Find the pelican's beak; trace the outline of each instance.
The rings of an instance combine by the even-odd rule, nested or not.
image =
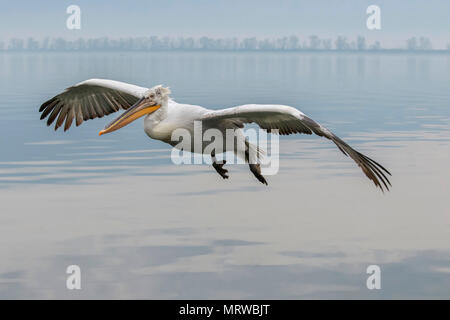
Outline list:
[[[160,105],[157,105],[150,102],[145,98],[141,98],[131,107],[121,115],[109,124],[102,130],[99,133],[99,135],[103,135],[103,134],[115,131],[125,126],[135,120],[145,115],[152,113],[161,107]]]

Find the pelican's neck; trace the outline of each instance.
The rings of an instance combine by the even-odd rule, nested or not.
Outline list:
[[[169,99],[165,99],[161,104],[161,106],[159,109],[152,113],[146,116],[146,119],[152,120],[152,122],[159,122],[163,120],[167,117],[168,111],[168,107]]]

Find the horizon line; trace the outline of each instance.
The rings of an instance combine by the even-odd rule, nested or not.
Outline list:
[[[248,37],[240,39],[235,37],[221,38],[214,38],[205,36],[199,37],[169,37],[149,36],[112,38],[106,37],[95,37],[71,39],[60,37],[46,37],[41,40],[37,40],[33,37],[19,38],[9,38],[9,42],[0,39],[0,51],[131,51],[352,51],[380,51],[391,52],[395,51],[432,52],[445,52],[450,51],[450,43],[444,48],[433,48],[432,42],[428,37],[420,36],[411,37],[405,40],[405,46],[399,47],[383,48],[381,42],[376,40],[369,44],[364,36],[358,36],[352,39],[345,36],[338,36],[334,38],[321,38],[316,35],[311,35],[302,39],[295,35],[272,38],[266,38]]]

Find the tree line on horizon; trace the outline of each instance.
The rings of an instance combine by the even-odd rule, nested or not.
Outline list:
[[[340,51],[366,51],[389,50],[428,51],[433,50],[432,41],[426,37],[413,37],[406,40],[405,47],[396,49],[384,49],[379,41],[369,44],[363,36],[358,36],[354,41],[343,36],[339,36],[333,40],[329,38],[322,39],[315,35],[302,40],[297,36],[293,35],[289,37],[259,39],[255,37],[241,39],[235,38],[218,38],[202,37],[198,38],[188,37],[160,37],[156,36],[144,37],[134,37],[115,39],[111,39],[107,37],[71,40],[60,38],[45,38],[41,40],[37,40],[31,37],[27,39],[12,38],[6,43],[0,40],[0,51],[126,51],[152,51],[177,50],[235,51],[295,51],[308,50],[313,51],[320,50],[329,51],[333,50]],[[446,49],[450,51],[450,42]]]

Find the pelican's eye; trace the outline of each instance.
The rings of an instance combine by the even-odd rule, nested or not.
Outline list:
[[[154,98],[156,96],[154,94],[150,94],[150,98]]]

